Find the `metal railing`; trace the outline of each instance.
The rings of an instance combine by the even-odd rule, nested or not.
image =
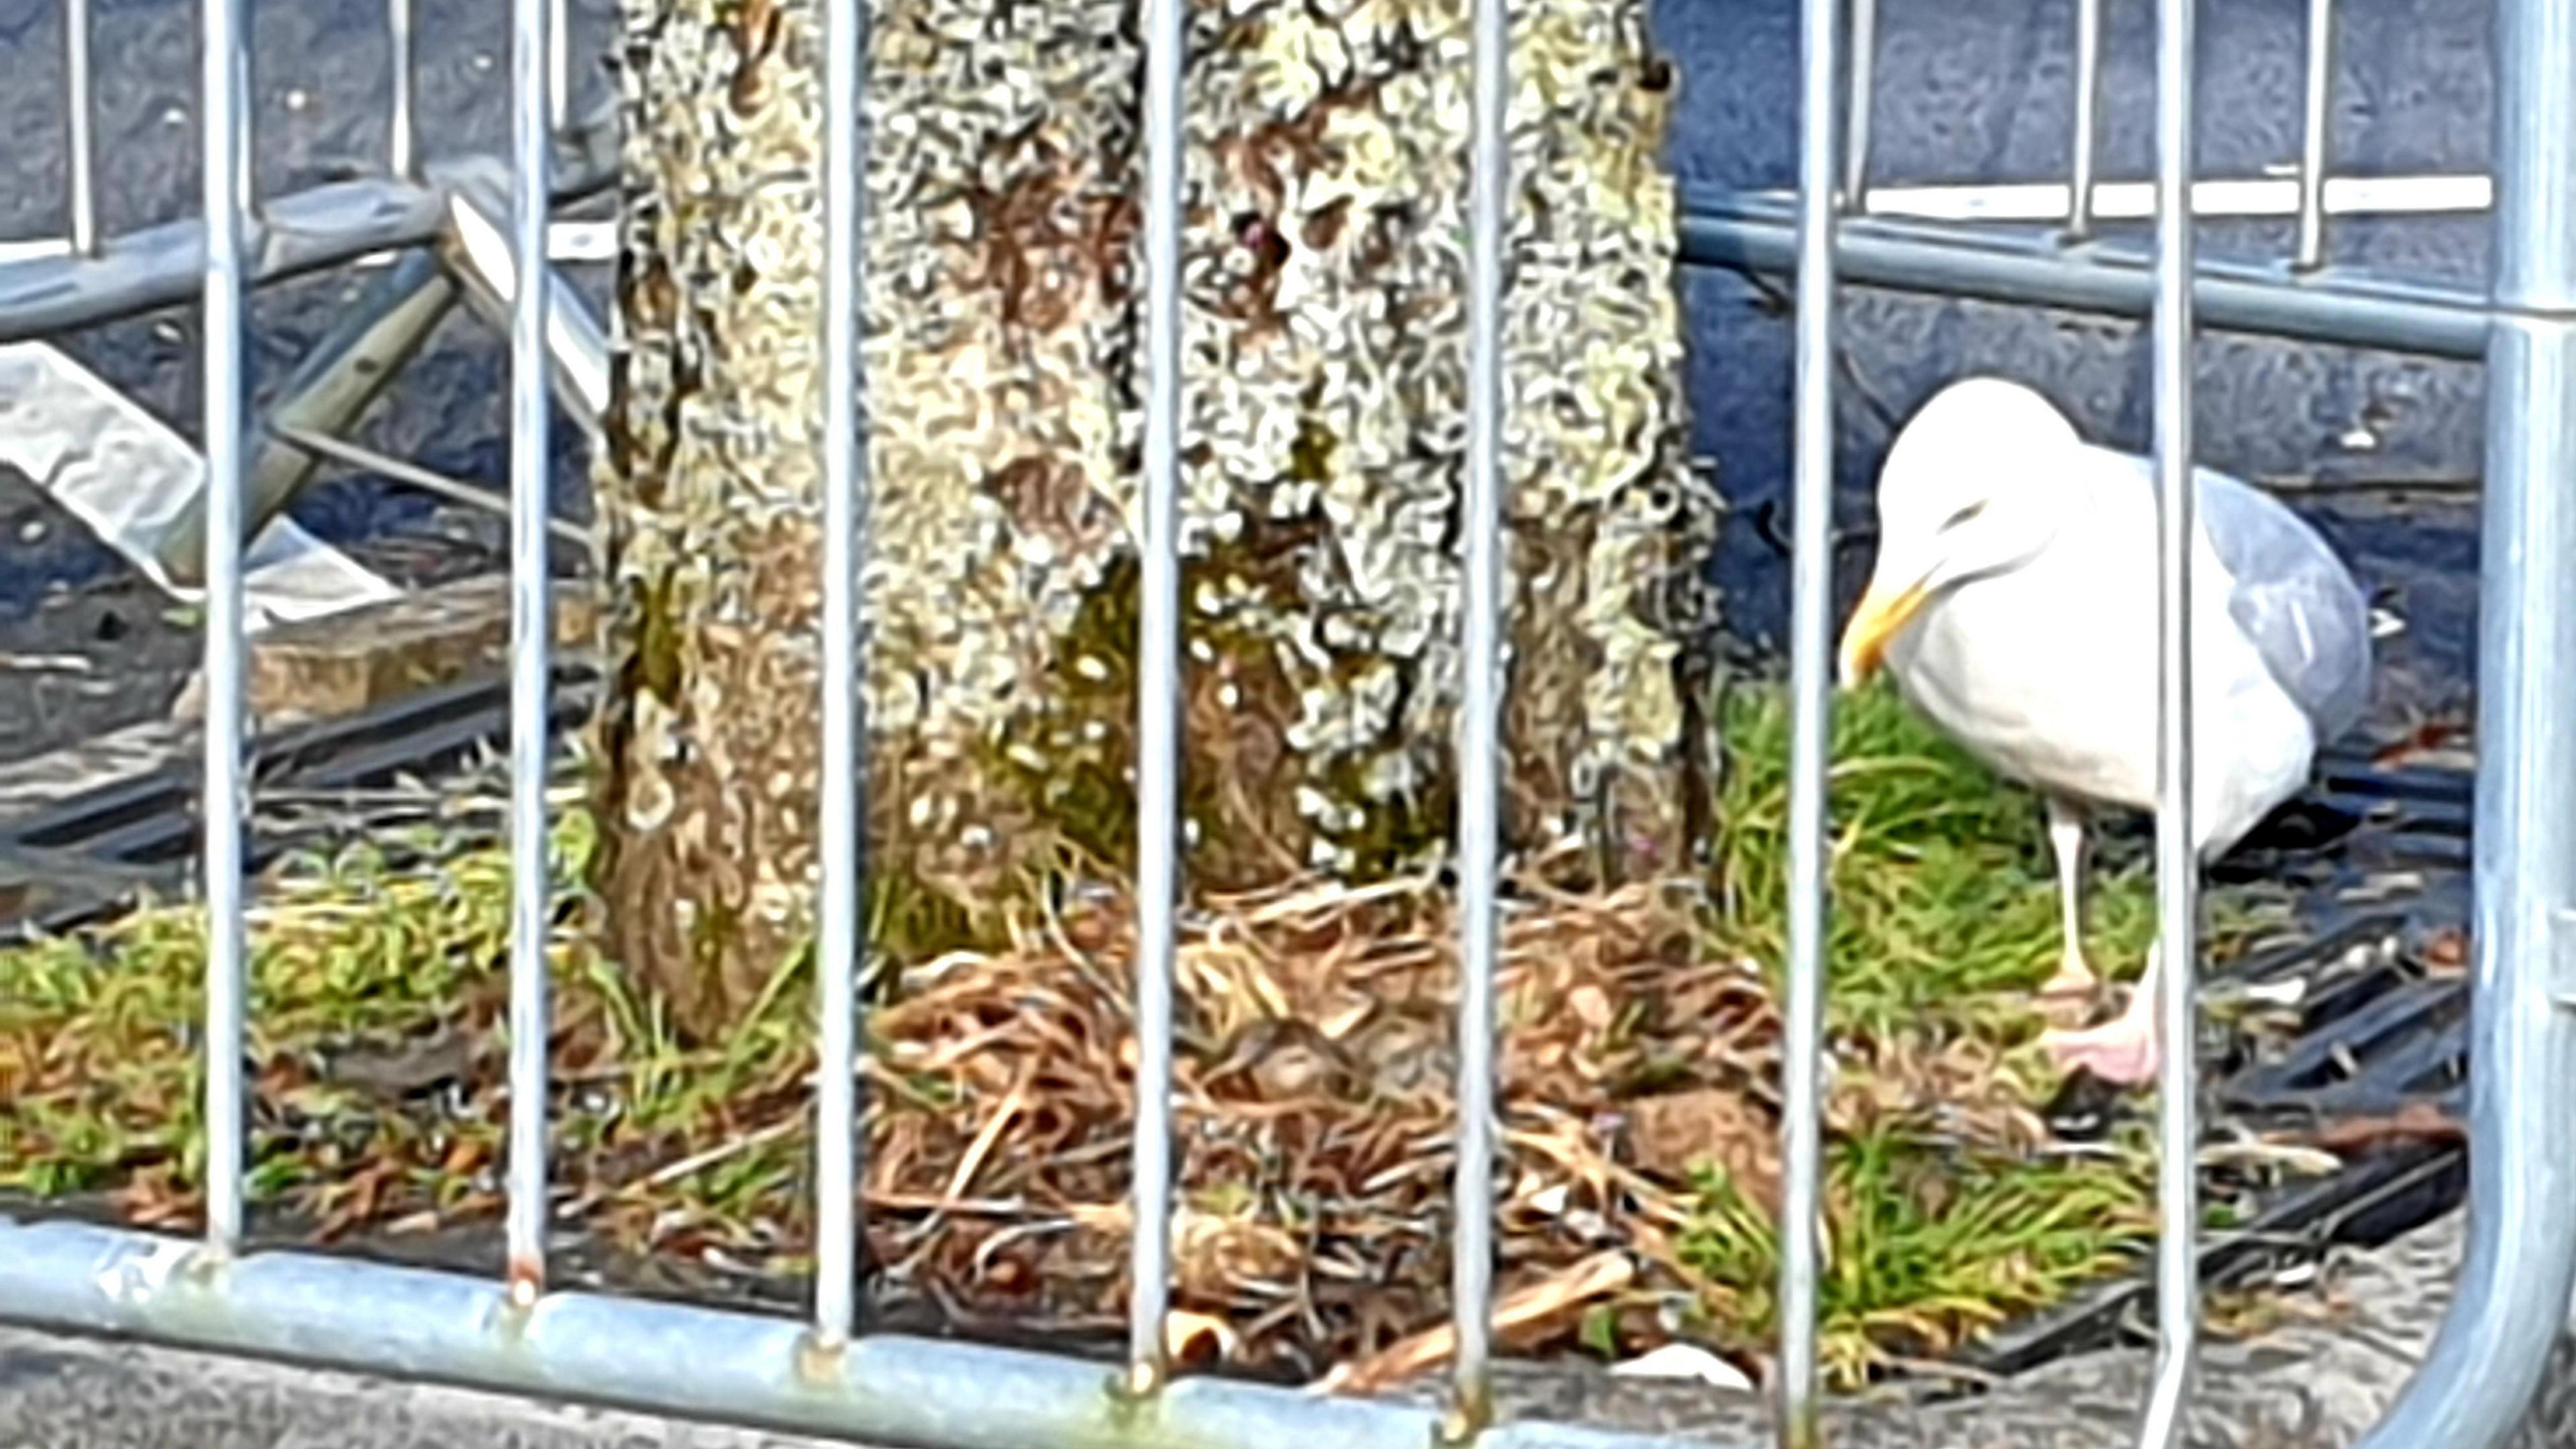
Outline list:
[[[863,642],[855,564],[865,517],[858,370],[860,0],[827,0],[826,351],[817,1257],[811,1322],[548,1290],[544,1259],[547,598],[549,388],[579,409],[598,398],[566,383],[566,289],[552,285],[548,203],[605,184],[603,125],[564,138],[561,9],[515,0],[505,261],[450,244],[440,254],[506,308],[511,382],[512,842],[508,1272],[501,1282],[296,1253],[242,1251],[244,857],[242,538],[262,510],[242,368],[245,288],[385,249],[451,243],[485,170],[429,167],[418,181],[407,61],[408,0],[392,0],[398,78],[389,175],[270,202],[255,218],[246,195],[243,0],[203,0],[204,219],[101,242],[83,119],[74,124],[70,244],[59,254],[0,262],[0,342],[203,294],[205,454],[208,1224],[203,1242],[63,1221],[0,1221],[0,1317],[955,1449],[1032,1444],[1625,1445],[1629,1436],[1491,1416],[1506,0],[1476,0],[1459,878],[1463,956],[1455,1187],[1455,1382],[1447,1411],[1173,1376],[1163,1360],[1169,1278],[1177,755],[1181,0],[1145,0],[1147,363],[1139,702],[1140,959],[1130,1367],[856,1330],[856,974],[861,942],[858,652]],[[1872,216],[1865,186],[1874,5],[1854,0],[1848,146],[1837,150],[1839,16],[1831,0],[1803,0],[1799,193],[1698,206],[1683,235],[1689,260],[1796,275],[1794,649],[1778,1442],[1815,1444],[1834,308],[1837,279],[2152,316],[2161,589],[2158,948],[2163,1039],[2191,1041],[2197,869],[2187,828],[2191,341],[2200,324],[2485,359],[2489,390],[2476,820],[2470,1243],[2457,1301],[2426,1364],[2369,1443],[2375,1449],[2498,1445],[2529,1397],[2576,1280],[2576,1198],[2561,1105],[2576,1095],[2576,729],[2554,695],[2576,667],[2576,618],[2553,583],[2559,561],[2576,556],[2576,12],[2556,0],[2497,0],[2496,244],[2491,300],[2319,269],[2334,189],[2326,176],[2327,0],[2313,0],[2296,258],[2281,271],[2194,265],[2189,152],[2191,0],[2158,0],[2156,246],[2130,254],[2087,240],[2102,195],[2093,180],[2099,0],[2078,4],[2076,150],[2063,221],[2045,245]],[[2196,1329],[2192,1054],[2169,1050],[2161,1064],[2157,1370],[2141,1443],[2173,1444],[2190,1395]],[[71,96],[89,97],[84,3],[71,0]]]

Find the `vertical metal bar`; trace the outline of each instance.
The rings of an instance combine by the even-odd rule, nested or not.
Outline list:
[[[1842,206],[1852,213],[1866,212],[1866,185],[1871,137],[1878,0],[1851,0],[1850,24],[1852,49],[1847,136],[1845,140]]]
[[[72,249],[81,256],[93,256],[98,248],[94,169],[95,161],[90,0],[65,0],[65,38],[68,198],[68,222]]]
[[[1506,511],[1502,505],[1503,301],[1510,167],[1508,129],[1510,24],[1507,0],[1475,0],[1473,11],[1467,451],[1461,523],[1463,538],[1461,693],[1457,729],[1460,970],[1455,1097],[1458,1116],[1452,1227],[1452,1295],[1456,1342],[1452,1436],[1481,1427],[1489,1417],[1492,1310],[1498,934],[1502,554]]]
[[[2193,216],[2190,204],[2193,127],[2193,0],[2158,0],[2157,95],[2158,201],[2152,351],[2160,594],[2159,728],[2156,872],[2158,906],[2156,1036],[2161,1048],[2158,1094],[2157,1370],[2139,1435],[2143,1449],[2171,1449],[2178,1444],[2195,1366],[2198,1303],[2194,1013],[2199,856],[2192,822],[2191,551],[2195,514],[2193,444]]]
[[[863,758],[859,672],[861,487],[866,464],[860,439],[859,282],[863,162],[861,96],[865,14],[863,0],[827,0],[825,15],[823,377],[825,392],[821,700],[820,893],[817,969],[820,1018],[817,1109],[815,1330],[827,1348],[845,1343],[854,1327],[859,1242],[856,1113],[856,984],[861,965],[862,808],[859,787]]]
[[[1139,616],[1137,1080],[1132,1176],[1135,1216],[1131,1250],[1131,1391],[1148,1393],[1162,1382],[1165,1366],[1164,1326],[1169,1304],[1169,1246],[1172,1157],[1171,1089],[1179,773],[1179,514],[1181,182],[1185,137],[1181,113],[1181,82],[1185,37],[1185,0],[1144,0],[1147,308],[1146,325],[1148,391],[1143,474]]]
[[[201,0],[202,192],[204,214],[203,379],[208,534],[205,551],[203,871],[207,916],[205,1166],[208,1244],[220,1254],[237,1250],[243,1228],[245,931],[244,819],[248,804],[244,749],[244,605],[242,581],[242,492],[247,460],[248,402],[244,350],[244,248],[247,58],[243,0]]]
[[[2065,231],[2070,237],[2081,238],[2091,233],[2098,143],[2103,0],[2076,0],[2075,13],[2073,124],[2069,208]]]
[[[2333,69],[2334,0],[2308,0],[2302,150],[2299,178],[2299,227],[2295,266],[2310,270],[2323,264],[2325,239],[2324,187],[2328,162],[2328,135]]]
[[[2568,935],[2576,914],[2576,721],[2564,711],[2565,682],[2576,673],[2576,612],[2570,611],[2559,571],[2576,551],[2576,498],[2565,485],[2576,472],[2576,85],[2576,9],[2559,0],[2498,0],[2497,11],[2495,318],[2489,337],[2479,637],[2469,1112],[2471,1133],[2468,1237],[2455,1300],[2420,1372],[2363,1449],[2492,1448],[2508,1441],[2532,1396],[2576,1282],[2576,1163],[2567,1151],[2567,1104],[2576,1100],[2576,966]]]
[[[551,8],[547,0],[513,0],[511,216],[514,286],[510,324],[511,610],[511,837],[512,893],[509,1071],[510,1102],[507,1243],[510,1299],[522,1307],[533,1304],[544,1286],[548,1182],[546,1154],[550,844],[546,807],[551,626],[548,547],[550,425],[546,331],[552,279],[547,248],[550,192]]]
[[[1802,122],[1795,329],[1792,668],[1783,1068],[1783,1192],[1778,1299],[1778,1441],[1783,1449],[1808,1449],[1817,1442],[1818,1237],[1821,1182],[1821,1038],[1825,972],[1827,863],[1824,840],[1830,725],[1830,618],[1833,589],[1829,541],[1833,492],[1834,213],[1831,196],[1835,147],[1835,0],[1802,0]]]
[[[255,42],[251,34],[252,11],[244,10],[241,31],[242,55],[237,70],[236,84],[244,118],[242,144],[237,153],[236,186],[246,221],[255,228],[263,211],[255,182],[255,140],[250,82],[250,49]]]
[[[567,128],[570,102],[570,61],[568,0],[549,0],[549,23],[555,40],[548,53],[549,101],[547,112],[549,126],[558,132]]]
[[[416,138],[413,0],[387,0],[390,83],[388,166],[393,176],[407,178],[413,175],[417,165]]]

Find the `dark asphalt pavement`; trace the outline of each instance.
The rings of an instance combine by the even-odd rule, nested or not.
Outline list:
[[[2204,461],[2244,473],[2349,479],[2475,477],[2482,406],[2476,367],[2220,335],[2203,343],[2196,419]],[[1955,0],[1941,5],[1885,5],[1878,49],[1873,177],[1883,181],[2043,180],[2064,174],[2070,111],[2072,0]],[[2134,324],[1855,290],[1842,303],[1843,342],[1875,405],[1845,389],[1839,415],[1844,512],[1861,522],[1888,421],[1964,370],[1999,370],[2042,383],[2096,437],[2143,449],[2149,417],[2146,339]],[[1741,632],[1773,637],[1786,616],[1784,560],[1761,526],[1787,475],[1790,327],[1763,291],[1728,273],[1685,273],[1693,448],[1715,458],[1738,515],[1717,565]],[[2357,0],[2340,7],[2335,165],[2351,172],[2482,170],[2490,145],[2488,6],[2480,0]],[[1785,0],[1660,0],[1657,30],[1683,75],[1672,164],[1687,189],[1790,183],[1796,155],[1796,7]],[[362,0],[297,0],[254,6],[257,182],[264,191],[314,184],[382,155],[387,54],[380,7]],[[111,230],[186,214],[195,191],[193,8],[181,0],[97,0],[103,219]],[[2474,532],[2467,509],[2339,502],[2313,511],[2412,627],[2388,646],[2387,693],[2424,706],[2459,704],[2472,625]],[[2201,16],[2200,132],[2204,172],[2243,176],[2296,157],[2302,0],[2231,0]],[[0,238],[61,230],[60,6],[53,0],[0,0],[0,204]],[[457,319],[369,425],[369,441],[458,475],[490,479],[501,471],[499,341],[484,327]],[[505,6],[418,0],[423,144],[429,154],[500,150],[506,139]],[[72,339],[80,356],[192,432],[196,405],[188,313],[178,310]],[[2103,176],[2151,175],[2152,0],[2109,0],[2106,26]],[[2337,260],[2458,280],[2483,273],[2484,219],[2339,221],[2332,236]],[[255,308],[257,365],[277,377],[324,327],[348,283],[326,277],[262,294]],[[416,524],[430,509],[421,497],[353,480],[317,491],[297,511],[309,527],[345,542]],[[25,609],[47,586],[98,577],[112,562],[86,539],[8,540],[0,613]],[[2287,248],[2287,226],[2236,222],[2206,227],[2207,251],[2277,257]],[[575,53],[597,57],[614,35],[609,0],[577,0]],[[1868,552],[1858,544],[1841,555],[1841,593],[1856,594]],[[600,94],[609,76],[595,63],[575,68],[581,96]]]
[[[256,188],[265,196],[381,169],[387,134],[388,51],[383,5],[361,0],[251,4]],[[196,7],[185,0],[95,0],[93,7],[101,226],[109,235],[197,213]],[[360,441],[457,477],[489,482],[504,475],[504,339],[459,309],[370,416]],[[64,232],[63,33],[60,0],[0,0],[0,195],[0,239],[58,236]],[[495,1],[415,0],[420,148],[424,159],[507,149],[507,5]],[[57,339],[69,351],[192,438],[199,433],[195,308],[187,306]],[[366,279],[342,272],[262,290],[252,299],[249,359],[256,385],[281,382]],[[28,609],[50,586],[90,582],[123,568],[110,552],[70,529],[53,529],[40,538],[0,537],[0,620]],[[419,525],[433,510],[424,495],[356,479],[316,488],[294,510],[299,520],[333,542],[352,542]],[[600,57],[613,39],[613,0],[572,0],[573,53]],[[559,427],[559,494],[575,514],[585,488],[574,429]],[[594,64],[575,67],[575,102],[588,105],[608,92],[611,77]],[[596,304],[604,304],[602,268],[571,271]]]
[[[2207,335],[2200,345],[2195,423],[2202,462],[2248,475],[2464,480],[2478,474],[2484,393],[2477,367],[2232,335]],[[2072,0],[1950,0],[1950,4],[1881,4],[1871,170],[1874,183],[2064,180],[2071,145]],[[1878,406],[1840,389],[1838,481],[1845,522],[1866,522],[1869,486],[1896,419],[1963,372],[1999,371],[2043,387],[2097,440],[2144,452],[2151,418],[2148,335],[2136,324],[2070,314],[1850,289],[1839,308],[1840,344]],[[1695,270],[1684,275],[1694,449],[1713,456],[1738,517],[1718,564],[1738,630],[1774,638],[1786,624],[1786,556],[1750,524],[1785,488],[1790,430],[1792,331],[1776,300],[1733,274]],[[2373,0],[2340,5],[2333,169],[2356,174],[2483,171],[2491,148],[2489,6],[2479,0]],[[1685,189],[1792,186],[1797,157],[1797,33],[1795,5],[1662,0],[1658,31],[1683,71],[1672,164]],[[2383,703],[2454,709],[2462,702],[2474,621],[2474,511],[2461,506],[2403,507],[2343,497],[2308,511],[2410,626],[2383,646]],[[2250,177],[2299,155],[2302,0],[2232,0],[2200,8],[2197,134],[2202,175]],[[2106,0],[2102,179],[2145,180],[2154,174],[2152,0]],[[2484,217],[2334,221],[2334,261],[2474,284],[2486,267]],[[2200,228],[2203,254],[2272,259],[2290,252],[2288,223],[2231,221]],[[1863,583],[1870,551],[1858,543],[1838,554],[1838,591],[1847,605]]]

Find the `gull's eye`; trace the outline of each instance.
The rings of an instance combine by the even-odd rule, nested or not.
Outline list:
[[[1983,512],[1987,505],[1987,501],[1982,499],[1970,503],[1961,508],[1947,519],[1941,527],[1943,532],[1968,522]]]

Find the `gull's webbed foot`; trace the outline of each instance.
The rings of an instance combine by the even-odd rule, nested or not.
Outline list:
[[[2042,1033],[2040,1043],[2061,1071],[2081,1067],[2107,1082],[2123,1086],[2134,1086],[2154,1081],[2161,1062],[2151,998],[2142,993],[2121,1016],[2100,1026],[2076,1030],[2052,1028]]]
[[[2089,996],[2098,988],[2098,979],[2086,963],[2080,949],[2070,944],[2063,953],[2058,970],[2038,989],[2041,998],[2060,998]]]

